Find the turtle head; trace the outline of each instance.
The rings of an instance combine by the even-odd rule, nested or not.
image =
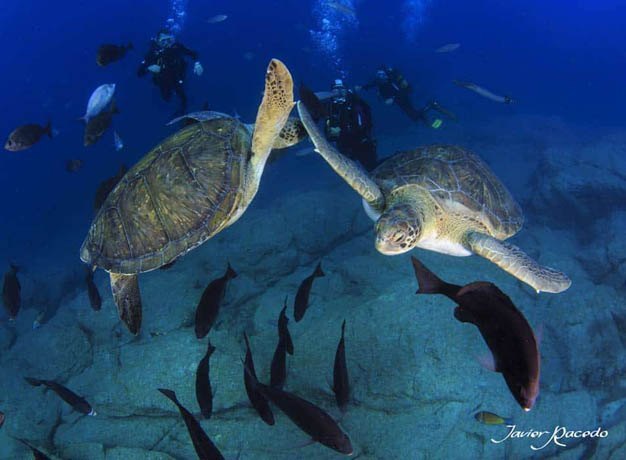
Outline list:
[[[387,255],[395,255],[404,253],[414,248],[420,236],[421,228],[419,214],[412,206],[405,204],[401,204],[388,209],[381,215],[376,224],[376,249],[381,253]]]

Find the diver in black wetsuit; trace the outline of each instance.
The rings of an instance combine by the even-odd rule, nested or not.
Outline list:
[[[193,70],[196,75],[201,75],[203,71],[201,64],[198,61],[198,56],[196,52],[187,48],[182,44],[176,41],[174,36],[166,31],[161,31],[151,42],[151,47],[138,69],[137,74],[140,78],[148,72],[152,73],[152,82],[159,87],[162,97],[166,102],[171,99],[172,93],[176,93],[181,102],[181,113],[186,113],[187,105],[187,100],[183,85],[187,67],[185,57],[188,57],[195,61]]]
[[[390,67],[381,66],[377,71],[375,79],[369,83],[365,84],[362,88],[367,90],[376,87],[380,96],[384,99],[385,103],[389,105],[394,103],[412,120],[417,122],[420,121],[434,128],[438,128],[442,122],[440,119],[436,119],[432,122],[428,119],[427,112],[434,109],[452,119],[456,119],[456,116],[451,112],[445,109],[436,101],[432,100],[421,109],[416,109],[411,102],[410,95],[412,89],[407,81],[398,70]]]

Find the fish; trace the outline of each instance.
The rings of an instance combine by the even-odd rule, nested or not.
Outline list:
[[[474,414],[475,419],[480,422],[489,425],[512,425],[513,421],[509,418],[504,418],[494,413],[486,411],[480,411]]]
[[[91,406],[86,399],[78,395],[64,386],[52,380],[44,380],[28,377],[24,377],[26,382],[35,387],[43,385],[50,389],[55,393],[75,410],[83,414],[91,416],[97,415],[96,411]]]
[[[209,361],[211,356],[216,349],[209,340],[206,353],[197,366],[195,386],[196,392],[196,397],[202,414],[205,419],[209,419],[212,414],[212,405],[213,395],[210,380],[209,370],[210,372]]]
[[[455,51],[460,47],[460,43],[450,43],[442,46],[436,49],[435,52],[440,53],[447,53]]]
[[[247,334],[244,331],[244,337],[246,348],[246,353],[244,363],[244,383],[249,400],[251,404],[265,423],[271,426],[275,424],[275,420],[267,399],[258,389],[255,383],[257,379],[254,366],[253,358]]]
[[[96,62],[100,67],[104,67],[114,62],[121,60],[125,56],[128,51],[133,49],[133,45],[130,41],[126,46],[122,45],[110,44],[102,44],[98,49],[96,57]]]
[[[101,182],[98,187],[95,194],[93,203],[94,211],[98,211],[110,193],[124,176],[128,170],[126,165],[122,164],[119,169],[116,175],[110,177]]]
[[[104,111],[111,101],[115,92],[116,84],[105,84],[101,85],[93,91],[88,101],[88,102],[85,114],[81,119],[85,121],[85,123],[89,123],[90,119]]]
[[[280,337],[271,362],[270,373],[270,387],[282,389],[284,386],[286,379],[286,344],[284,339]]]
[[[19,269],[16,265],[10,264],[10,268],[4,275],[2,295],[4,305],[10,320],[14,320],[19,312],[21,305],[21,286],[17,276]]]
[[[509,297],[493,284],[485,281],[476,281],[463,286],[454,285],[441,280],[413,256],[412,262],[419,287],[416,294],[443,294],[458,304],[453,313],[459,322],[475,324],[493,355],[493,370],[502,374],[511,393],[519,405],[526,411],[532,410],[539,392],[540,358],[537,339],[530,325],[524,316],[515,306]]]
[[[228,15],[224,14],[220,14],[216,15],[207,19],[206,20],[205,22],[210,24],[214,24],[219,23],[225,21],[228,17]]]
[[[116,131],[114,131],[114,143],[116,151],[119,151],[124,148],[124,142]]]
[[[350,439],[335,420],[321,408],[306,400],[292,393],[260,383],[255,375],[250,374],[251,382],[263,396],[274,404],[303,431],[310,436],[312,440],[343,454],[350,455],[354,452]],[[246,367],[244,372],[250,372]]]
[[[32,329],[35,330],[41,327],[41,326],[44,322],[44,320],[46,316],[46,310],[41,310],[37,315],[32,325]]]
[[[220,306],[224,298],[226,290],[229,280],[237,277],[237,273],[233,270],[229,263],[225,274],[221,277],[211,281],[205,289],[197,306],[195,316],[195,329],[196,337],[200,339],[205,337],[208,333],[213,325],[218,315]]]
[[[326,276],[322,270],[320,261],[313,273],[308,277],[302,281],[296,295],[294,305],[294,318],[297,323],[303,318],[308,307],[310,291],[315,278]]]
[[[333,372],[333,390],[338,407],[342,412],[346,411],[350,396],[350,390],[345,351],[345,327],[346,323],[344,319],[341,328],[341,337],[336,350]]]
[[[5,421],[5,416],[4,412],[0,411],[0,428],[2,427]]]
[[[175,392],[169,389],[160,388],[157,390],[172,401],[177,407],[181,415],[186,426],[194,447],[199,459],[206,460],[223,460],[224,457],[202,428],[200,424],[194,417],[178,400]]]
[[[511,97],[507,96],[503,96],[497,95],[488,90],[470,82],[466,82],[462,81],[454,80],[453,83],[460,87],[465,88],[476,93],[477,94],[493,101],[506,104],[511,104],[515,101]]]
[[[91,307],[95,311],[100,311],[102,303],[100,294],[96,285],[93,279],[94,274],[94,270],[90,267],[86,267],[86,276],[85,280],[86,282],[88,295]]]
[[[69,159],[71,160],[67,160],[65,168],[67,172],[71,173],[75,173],[79,171],[82,167],[83,165],[83,161],[79,159]]]
[[[84,146],[87,147],[96,143],[108,129],[111,124],[113,115],[120,113],[114,101],[111,104],[110,108],[102,112],[90,119],[85,126],[84,135]]]
[[[285,297],[284,306],[280,313],[278,321],[278,326],[279,338],[285,341],[285,347],[288,354],[293,355],[294,353],[294,348],[292,339],[290,333],[288,329],[288,324],[289,320],[286,315],[287,301],[287,297]]]
[[[356,18],[356,12],[354,9],[347,5],[345,5],[339,2],[327,2],[326,4],[327,6],[344,15],[351,18]]]
[[[49,458],[45,453],[36,448],[28,442],[24,440],[19,438],[15,438],[31,450],[33,455],[33,459],[36,460],[50,460],[50,456]]]
[[[25,150],[30,148],[39,142],[44,135],[48,135],[49,139],[53,137],[53,133],[50,120],[45,126],[43,126],[36,124],[28,124],[20,126],[11,132],[4,146],[6,150],[14,152]]]

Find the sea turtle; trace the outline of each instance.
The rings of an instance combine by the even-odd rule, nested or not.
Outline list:
[[[255,126],[245,125],[235,118],[222,114],[212,115],[180,130],[159,144],[126,173],[104,202],[94,220],[80,251],[81,260],[95,268],[99,267],[109,272],[113,296],[121,319],[132,333],[137,334],[140,328],[142,314],[138,274],[156,269],[168,264],[201,244],[238,220],[256,195],[267,159],[274,145],[285,146],[300,139],[281,134],[293,105],[293,80],[288,70],[280,60],[273,59],[267,68],[263,100],[258,110]]]
[[[572,283],[565,274],[551,268],[541,266],[516,246],[503,241],[519,231],[523,223],[523,216],[519,206],[505,187],[479,157],[457,146],[433,145],[395,154],[383,162],[370,174],[342,155],[323,137],[301,100],[297,105],[301,120],[318,152],[329,164],[362,198],[366,212],[376,223],[376,249],[387,256],[404,253],[416,247],[456,256],[467,256],[473,253],[484,257],[536,290],[557,293],[567,289]]]

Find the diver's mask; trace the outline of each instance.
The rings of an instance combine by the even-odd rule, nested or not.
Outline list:
[[[172,46],[175,42],[175,38],[173,35],[166,33],[160,33],[158,36],[156,41],[159,47],[164,48],[168,48]]]
[[[333,94],[333,100],[332,98],[333,103],[344,103],[346,100],[347,90],[344,85],[342,79],[336,79],[331,87]]]
[[[378,70],[376,74],[376,79],[380,81],[386,81],[388,80],[388,76],[385,70],[380,69],[382,70]]]

